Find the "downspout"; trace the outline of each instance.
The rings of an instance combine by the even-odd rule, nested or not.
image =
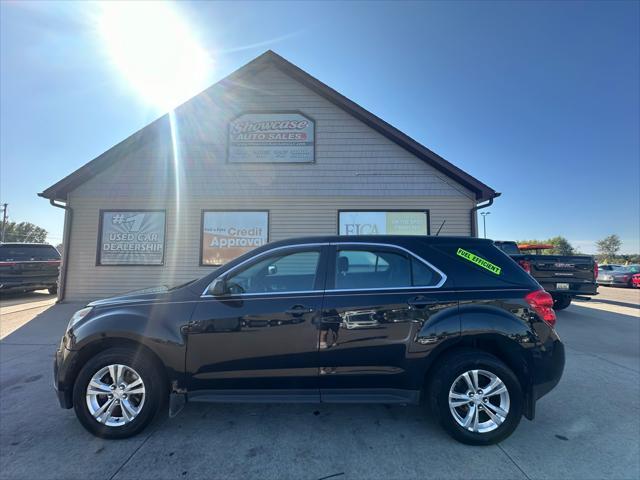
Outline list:
[[[495,198],[499,197],[502,193],[496,192],[495,196],[489,199],[487,203],[479,205],[474,206],[470,211],[470,216],[471,234],[472,238],[477,236],[477,232],[476,223],[477,219],[476,214],[478,210],[490,207],[493,203],[494,199]]]
[[[64,232],[63,237],[63,250],[62,254],[63,258],[60,273],[58,289],[58,296],[57,303],[61,303],[64,299],[66,290],[67,268],[69,256],[72,220],[73,216],[73,211],[71,207],[65,204],[56,204],[54,199],[50,199],[50,204],[55,207],[65,210]]]

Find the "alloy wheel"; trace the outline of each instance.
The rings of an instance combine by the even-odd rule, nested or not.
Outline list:
[[[450,389],[448,399],[450,411],[458,425],[474,433],[485,433],[497,429],[507,418],[510,406],[510,399],[508,390],[505,384],[497,375],[485,370],[478,369],[466,371],[455,379]]]
[[[128,366],[120,364],[112,364],[102,368],[92,376],[86,390],[86,402],[89,412],[97,422],[110,427],[119,427],[130,423],[138,416],[144,405],[146,394],[145,386],[141,377],[135,370]]]

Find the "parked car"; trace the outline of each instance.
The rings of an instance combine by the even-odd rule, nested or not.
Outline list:
[[[600,264],[599,267],[599,274],[604,273],[621,268],[624,265],[618,264]]]
[[[554,329],[553,298],[529,275],[489,241],[475,238],[390,236],[339,237],[335,236],[280,241],[255,249],[202,278],[183,285],[93,302],[73,314],[55,357],[54,376],[60,406],[73,409],[83,426],[98,437],[125,438],[140,432],[161,411],[168,397],[170,415],[177,413],[185,402],[298,402],[416,404],[424,397],[447,432],[459,441],[471,444],[493,444],[509,436],[523,416],[534,419],[536,401],[556,386],[564,369],[564,348]]]
[[[544,289],[551,294],[554,300],[554,310],[561,310],[570,306],[573,297],[588,297],[597,295],[597,280],[599,267],[593,256],[585,255],[573,255],[569,256],[532,254],[522,252],[552,248],[553,245],[528,244],[520,245],[512,241],[495,241],[495,245],[509,255],[526,271],[537,280]]]
[[[0,292],[17,291],[25,292],[42,289],[48,289],[51,294],[55,294],[57,290],[59,270],[61,261],[60,253],[52,245],[36,243],[0,243]]]
[[[634,274],[640,273],[640,265],[630,265],[626,266],[621,266],[617,269],[613,269],[598,277],[598,283],[602,285],[614,286],[631,287],[633,286],[633,282],[632,278]]]
[[[632,286],[636,288],[640,288],[640,273],[639,273],[632,275]]]

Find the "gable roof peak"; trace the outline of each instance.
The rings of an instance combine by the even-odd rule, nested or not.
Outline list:
[[[303,70],[274,51],[269,49],[229,75],[186,102],[185,104],[214,88],[221,87],[238,80],[245,76],[251,76],[263,66],[272,65],[364,123],[425,162],[475,193],[477,203],[498,197],[500,194],[474,177],[465,172],[415,140]],[[150,131],[159,128],[168,119],[166,114],[135,133],[37,195],[48,199],[66,201],[68,193],[111,165],[114,157],[114,152],[145,138]]]

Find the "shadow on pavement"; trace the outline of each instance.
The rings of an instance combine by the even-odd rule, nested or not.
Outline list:
[[[612,305],[626,307],[631,308],[640,309],[640,304],[636,303],[626,302],[613,300],[609,300],[601,299],[596,297],[591,300],[585,303],[591,302],[595,303],[599,303]],[[578,304],[582,302],[578,302],[577,304]]]
[[[57,345],[72,314],[77,310],[82,307],[82,304],[74,303],[60,304],[53,305],[8,335],[0,341],[0,345]]]
[[[20,305],[26,303],[36,302],[56,298],[56,294],[51,294],[46,290],[37,290],[39,291],[23,292],[4,292],[0,293],[0,306],[4,307],[16,305]]]

